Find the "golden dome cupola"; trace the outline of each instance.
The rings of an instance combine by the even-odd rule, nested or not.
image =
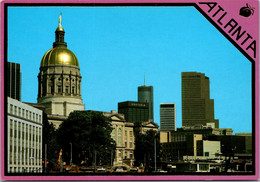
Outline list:
[[[78,60],[74,53],[67,48],[67,44],[64,40],[65,31],[61,25],[61,13],[59,19],[59,23],[58,27],[55,32],[55,41],[52,48],[45,53],[42,58],[38,76],[38,94],[37,103],[44,105],[44,111],[50,119],[55,125],[57,127],[63,120],[69,116],[69,114],[75,110],[84,110],[85,106],[82,102],[81,91],[81,81],[82,77],[80,71]]]
[[[41,67],[52,65],[62,65],[75,66],[79,67],[78,59],[74,53],[68,49],[67,48],[67,44],[64,40],[65,32],[61,24],[61,15],[60,13],[59,20],[59,25],[56,30],[55,33],[55,41],[53,44],[53,48],[47,51],[42,58],[41,63]]]

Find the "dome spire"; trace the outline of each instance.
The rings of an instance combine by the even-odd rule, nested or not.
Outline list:
[[[62,19],[62,13],[60,13],[58,21],[59,22],[59,26],[57,27],[62,27],[61,23]]]
[[[62,13],[60,13],[58,21],[59,23],[57,28],[55,32],[55,42],[53,43],[53,47],[62,46],[63,46],[67,47],[67,43],[65,42],[64,41],[64,37],[65,33],[64,29],[63,29],[61,24],[62,20]]]

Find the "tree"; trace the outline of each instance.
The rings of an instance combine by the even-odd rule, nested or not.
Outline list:
[[[111,123],[108,118],[104,116],[101,112],[93,111],[75,111],[69,114],[69,118],[62,123],[58,131],[59,141],[62,147],[63,153],[63,161],[70,161],[71,145],[72,143],[72,158],[74,164],[79,164],[85,162],[89,166],[93,165],[96,156],[96,160],[97,164],[103,165],[110,164],[110,160],[111,152],[114,152],[116,147],[115,141],[111,137],[112,127]]]
[[[43,156],[43,160],[45,163],[45,158],[47,159],[49,163],[48,166],[50,169],[55,164],[57,164],[58,156],[58,152],[60,147],[57,141],[57,132],[54,127],[53,124],[48,122],[47,115],[44,111],[43,114],[43,127],[42,125],[43,132],[42,132],[43,134],[42,139],[43,137],[42,146]],[[47,144],[47,156],[45,156],[45,144]]]
[[[135,163],[136,166],[140,166],[142,163],[145,167],[146,171],[150,168],[153,168],[152,164],[154,161],[154,141],[156,138],[156,160],[159,161],[160,159],[160,150],[159,135],[156,131],[152,130],[148,130],[146,133],[142,134],[140,130],[140,123],[135,123],[134,133],[135,135],[135,149],[134,153],[136,162]]]

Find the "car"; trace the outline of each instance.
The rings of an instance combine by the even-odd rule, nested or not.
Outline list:
[[[154,173],[166,173],[168,172],[161,169],[156,169],[158,170],[151,172]]]
[[[119,173],[123,172],[127,172],[127,168],[123,166],[119,166],[121,167],[115,167],[115,170],[114,171]]]
[[[97,171],[99,173],[105,173],[106,171],[106,169],[102,167],[100,168],[98,168]]]

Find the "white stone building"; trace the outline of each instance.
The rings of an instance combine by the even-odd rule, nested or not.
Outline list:
[[[113,129],[111,135],[111,137],[115,140],[116,144],[116,154],[114,157],[114,166],[125,166],[130,167],[133,165],[134,159],[134,147],[135,149],[134,141],[135,143],[134,135],[133,126],[134,128],[134,123],[130,122],[126,122],[123,114],[120,114],[115,111],[110,111],[112,112],[103,112],[103,115],[111,119],[112,123],[111,122]]]
[[[8,173],[42,173],[42,111],[38,109],[14,99],[8,97],[7,104],[7,151],[7,168]]]

